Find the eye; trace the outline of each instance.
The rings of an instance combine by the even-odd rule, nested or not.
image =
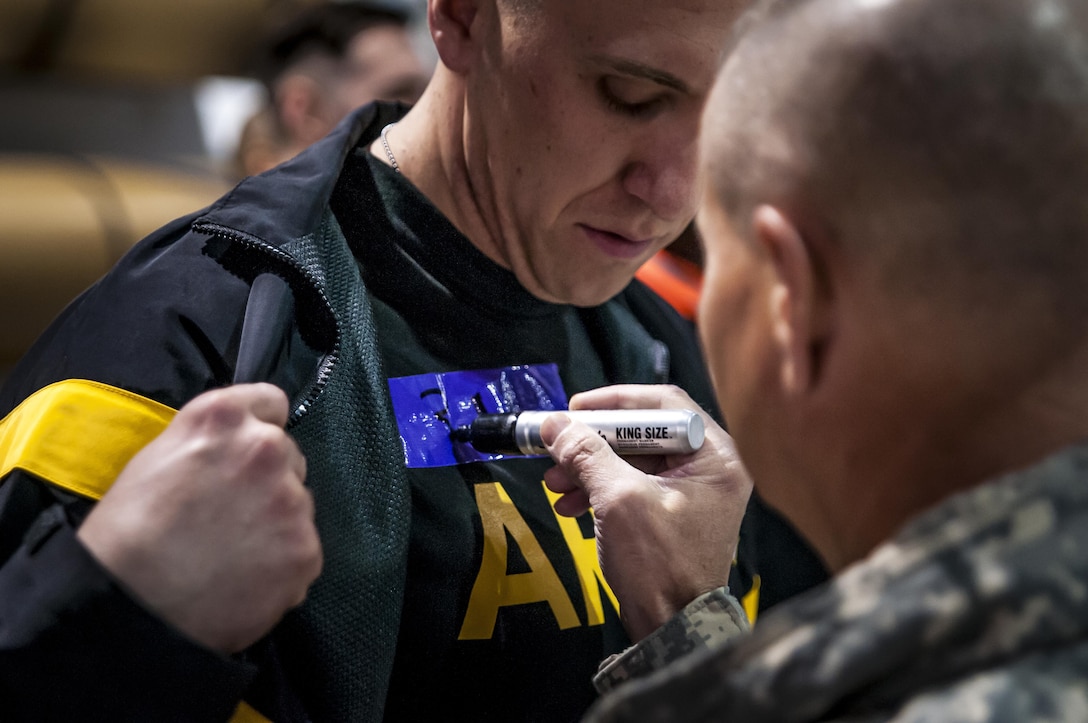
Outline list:
[[[606,106],[612,111],[635,118],[647,118],[656,114],[666,104],[666,94],[662,92],[659,86],[639,79],[610,76],[605,76],[598,81],[598,90]]]

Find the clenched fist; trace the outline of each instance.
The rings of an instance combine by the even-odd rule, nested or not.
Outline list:
[[[321,547],[314,523],[314,503],[304,484],[307,469],[302,454],[283,428],[288,416],[288,402],[282,391],[269,384],[238,385],[205,393],[184,406],[162,434],[136,455],[80,527],[78,536],[91,553],[146,607],[200,644],[227,653],[239,652],[268,632],[290,608],[301,603],[322,565]]]

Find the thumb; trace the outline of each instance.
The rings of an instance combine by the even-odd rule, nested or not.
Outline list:
[[[622,460],[600,436],[586,425],[573,420],[567,414],[557,413],[548,417],[540,427],[541,438],[565,478],[574,486],[583,489],[594,507],[599,506],[601,497],[608,485],[638,472]]]

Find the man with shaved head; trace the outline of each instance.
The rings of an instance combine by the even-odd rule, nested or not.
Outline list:
[[[701,157],[708,184],[699,224],[706,240],[707,278],[700,313],[702,339],[737,452],[718,429],[698,454],[634,471],[577,423],[553,417],[542,430],[559,465],[547,477],[565,513],[594,504],[602,566],[624,609],[643,618],[647,637],[601,670],[600,686],[619,686],[590,716],[594,721],[1088,720],[1088,398],[1088,6],[1077,0],[778,0],[755,8],[724,67],[705,113]],[[792,520],[836,573],[832,581],[764,616],[748,634],[711,561],[691,555],[691,539],[713,540],[709,520],[736,509],[748,489],[744,468],[765,498]],[[622,387],[575,397],[571,406],[691,406],[672,389]]]

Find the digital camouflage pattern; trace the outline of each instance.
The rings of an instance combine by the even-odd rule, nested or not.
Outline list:
[[[748,620],[739,602],[729,594],[728,588],[722,587],[701,596],[691,603],[679,614],[653,633],[622,653],[611,656],[603,662],[593,683],[600,692],[607,692],[625,681],[652,673],[672,661],[701,649],[716,648],[750,629]]]
[[[898,536],[824,586],[783,604],[761,618],[753,632],[711,649],[690,644],[688,654],[654,674],[627,683],[601,701],[588,718],[594,722],[633,721],[836,721],[1088,721],[1088,553],[1088,444],[1064,450],[1035,466],[956,496],[912,521]],[[683,641],[654,641],[661,649],[683,650]],[[683,633],[684,625],[673,625],[665,632]]]

